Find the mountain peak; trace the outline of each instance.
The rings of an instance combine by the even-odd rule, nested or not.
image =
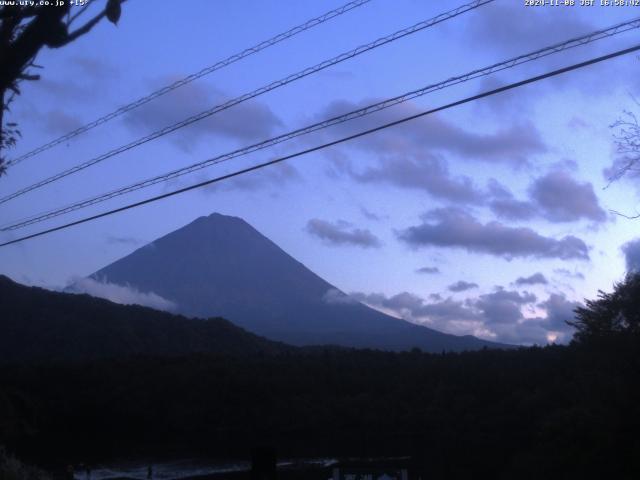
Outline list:
[[[163,238],[169,237],[175,234],[187,234],[197,230],[197,235],[206,235],[203,239],[207,239],[213,235],[219,237],[226,235],[237,235],[241,232],[244,232],[244,236],[249,235],[261,235],[253,227],[242,218],[235,216],[226,215],[215,212],[207,216],[203,216],[199,217],[190,223],[183,227],[170,233]]]
[[[217,212],[214,212],[207,216],[199,217],[202,219],[218,222],[223,221],[231,221],[240,222],[245,224],[249,224],[245,220],[239,217],[235,216],[222,214]]]
[[[129,286],[145,294],[156,294],[176,305],[178,312],[191,317],[223,317],[244,328],[269,338],[299,345],[326,344],[399,350],[417,347],[430,351],[474,349],[492,345],[475,338],[456,337],[393,318],[357,302],[333,301],[330,292],[338,289],[308,269],[241,218],[216,213],[198,218],[184,227],[170,233],[93,274],[94,280]]]

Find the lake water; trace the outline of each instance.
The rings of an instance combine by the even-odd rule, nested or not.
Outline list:
[[[251,466],[250,461],[227,462],[188,459],[178,461],[151,463],[154,480],[176,480],[195,476],[244,471],[250,470]],[[75,471],[74,480],[104,480],[124,477],[137,480],[147,480],[149,462],[124,462],[94,466],[89,475],[81,468]],[[312,459],[293,459],[278,461],[278,468],[328,467],[338,462],[336,459],[326,458],[316,458]]]

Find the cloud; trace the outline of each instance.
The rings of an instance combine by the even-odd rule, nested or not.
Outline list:
[[[95,93],[95,88],[90,83],[78,81],[77,79],[68,79],[60,80],[46,76],[40,80],[32,83],[35,87],[45,93],[49,96],[63,103],[67,109],[70,105],[82,105],[86,106],[87,102],[96,100]]]
[[[416,159],[402,156],[381,158],[379,166],[369,167],[360,172],[349,169],[348,173],[354,179],[362,183],[382,183],[398,187],[425,191],[435,197],[452,201],[456,203],[475,203],[483,201],[484,193],[476,188],[470,178],[465,176],[452,177],[449,172],[445,161],[439,158],[425,154],[421,154]]]
[[[478,284],[468,282],[461,280],[457,282],[448,286],[448,290],[452,292],[459,292],[466,291],[471,289],[478,288]]]
[[[627,272],[636,272],[640,271],[640,238],[638,238],[626,243],[622,246],[622,250],[625,256],[626,266]]]
[[[439,268],[437,267],[423,267],[416,270],[416,273],[425,274],[439,274],[440,272]]]
[[[54,135],[66,134],[74,130],[83,125],[83,123],[79,118],[72,115],[65,111],[59,109],[55,109],[40,115],[38,117],[43,126],[46,131]]]
[[[516,291],[511,291],[500,289],[495,292],[488,294],[482,295],[475,301],[475,307],[481,310],[484,316],[485,322],[489,324],[505,324],[514,323],[523,319],[521,308],[524,304],[535,302],[536,296],[526,292],[522,294]]]
[[[111,301],[115,303],[128,305],[135,304],[150,307],[158,310],[171,311],[176,311],[177,307],[175,303],[160,296],[152,292],[144,293],[128,285],[120,285],[104,281],[100,281],[90,278],[81,278],[74,281],[67,290],[72,293],[85,293],[95,297],[103,298]]]
[[[272,187],[278,187],[273,189],[278,194],[285,185],[301,179],[301,177],[297,169],[290,164],[281,163],[260,170],[254,171],[197,189],[197,191],[205,195],[209,195],[218,193],[222,191],[255,191],[262,190]],[[168,192],[206,181],[213,177],[202,172],[192,175],[188,175],[171,179],[163,183],[163,191]]]
[[[538,213],[534,205],[530,202],[517,200],[513,198],[502,198],[491,201],[490,208],[499,218],[510,220],[529,220],[535,217]]]
[[[478,43],[482,43],[503,52],[516,52],[521,53],[529,51],[589,32],[593,29],[592,25],[584,20],[572,9],[523,8],[521,3],[515,2],[497,2],[471,18],[468,29],[466,33]]]
[[[282,122],[265,103],[251,100],[234,106],[190,125],[182,129],[180,135],[170,135],[170,139],[183,150],[190,151],[194,143],[215,137],[225,137],[245,142],[265,139],[271,137],[277,127],[282,126]],[[229,98],[225,93],[219,90],[194,83],[191,83],[127,113],[124,119],[125,124],[137,132],[155,131],[199,113],[204,110],[226,102]]]
[[[572,222],[584,219],[599,223],[607,220],[607,214],[600,206],[592,184],[588,182],[581,183],[574,179],[569,172],[561,170],[554,170],[534,180],[529,188],[529,200],[523,201],[515,199],[512,193],[504,187],[494,182],[490,184],[490,191],[493,198],[489,203],[489,207],[498,217],[510,220],[528,220],[538,216],[553,223],[564,222]]]
[[[558,240],[540,235],[530,228],[514,228],[495,221],[483,224],[467,213],[457,208],[442,208],[430,211],[422,217],[422,223],[405,229],[397,233],[399,239],[414,248],[429,246],[459,248],[472,252],[500,256],[510,259],[517,257],[573,259],[589,260],[588,248],[582,240],[574,236],[566,236]]]
[[[400,126],[380,132],[365,142],[354,142],[356,148],[374,152],[379,155],[407,155],[445,153],[454,154],[468,161],[500,162],[515,165],[522,165],[528,163],[528,155],[547,152],[547,148],[535,126],[528,122],[521,122],[498,129],[490,133],[470,131],[455,123],[448,121],[441,116],[426,116]],[[350,134],[404,117],[414,115],[422,111],[415,105],[409,102],[335,127],[343,133]],[[324,119],[340,115],[375,102],[376,98],[358,103],[342,100],[333,102],[318,116]]]
[[[575,315],[574,310],[580,306],[580,303],[568,301],[564,295],[558,294],[551,294],[547,300],[538,305],[546,310],[547,314],[544,324],[547,329],[558,332],[572,332],[574,328],[570,326],[565,322],[575,320]]]
[[[462,301],[453,300],[451,297],[443,299],[440,295],[429,295],[430,302],[410,292],[403,292],[389,297],[380,293],[352,293],[351,296],[372,307],[410,321],[432,327],[442,331],[459,335],[475,335],[484,338],[508,343],[523,344],[545,344],[551,342],[567,342],[571,338],[572,330],[564,321],[572,316],[572,310],[579,304],[567,301],[563,295],[552,295],[546,300],[536,305],[537,297],[529,292],[522,293],[499,288],[494,292]],[[531,318],[524,317],[522,310],[534,306],[544,312],[546,316]]]
[[[350,293],[351,297],[361,302],[371,306],[396,315],[403,318],[411,320],[420,316],[424,316],[422,309],[426,306],[423,299],[417,295],[407,292],[402,292],[390,297],[380,293],[365,294],[360,292]]]
[[[532,198],[542,210],[545,218],[553,222],[572,222],[583,218],[597,222],[604,222],[607,218],[607,214],[600,206],[591,182],[579,183],[566,172],[562,171],[553,171],[537,179],[531,187],[530,194]]]
[[[114,64],[108,63],[101,57],[78,56],[72,59],[71,62],[82,74],[96,80],[104,80],[107,78],[113,78],[119,76],[119,69]]]
[[[335,288],[331,288],[325,292],[322,299],[325,303],[330,304],[336,304],[340,305],[349,304],[355,304],[360,303],[355,299],[350,296]]]
[[[474,43],[496,60],[505,59],[524,54],[599,30],[623,20],[619,14],[607,7],[597,6],[586,8],[523,8],[523,2],[505,1],[489,5],[476,15],[469,17],[468,27],[457,32],[460,44]],[[496,120],[503,121],[531,118],[541,98],[562,100],[574,91],[580,93],[584,100],[591,102],[597,97],[607,97],[620,88],[633,89],[629,81],[637,67],[637,62],[631,57],[610,63],[607,67],[607,82],[602,81],[602,68],[584,69],[571,75],[560,75],[551,81],[538,83],[534,89],[528,89],[525,94],[519,89],[493,96],[473,104],[479,112],[490,111]],[[593,42],[571,50],[576,59],[607,53],[607,49],[624,48],[630,34],[626,33],[609,39],[605,42]],[[568,61],[566,52],[545,57],[518,67],[523,75],[536,74],[565,66]],[[515,79],[509,71],[496,74],[498,78],[506,83]],[[481,92],[495,80],[495,74],[482,82]]]
[[[284,184],[289,183],[295,180],[300,180],[301,176],[296,168],[289,164],[283,163],[271,166],[267,168],[245,174],[220,183],[214,184],[207,188],[202,189],[206,193],[212,193],[217,189],[253,191],[262,189],[269,186],[277,186],[281,188]]]
[[[528,277],[520,277],[514,282],[518,286],[528,285],[545,284],[549,284],[546,278],[543,274],[538,272]]]
[[[306,231],[310,234],[322,240],[327,244],[332,245],[351,245],[366,248],[377,248],[381,246],[380,240],[367,229],[361,229],[355,228],[348,222],[340,220],[333,223],[318,219],[311,219],[307,224]]]

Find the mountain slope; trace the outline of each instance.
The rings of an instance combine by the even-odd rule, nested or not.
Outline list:
[[[271,339],[298,345],[325,344],[398,350],[418,347],[428,351],[476,349],[496,345],[470,336],[460,337],[446,334],[390,317],[357,302],[351,302],[331,285],[298,262],[244,221],[235,217],[213,214],[197,220],[145,246],[93,274],[92,279],[133,287],[145,293],[155,293],[175,303],[180,313],[192,317],[221,316],[246,329]],[[329,301],[327,295],[332,290],[339,300]]]
[[[275,353],[292,349],[287,346],[264,339],[245,331],[225,320],[217,318],[198,321],[140,306],[125,306],[89,296],[55,292],[35,287],[25,287],[0,274],[0,304],[2,308],[0,319],[0,362],[81,360],[134,355],[181,355],[193,353],[206,353],[229,354]]]

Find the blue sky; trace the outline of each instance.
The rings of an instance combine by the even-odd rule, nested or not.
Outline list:
[[[626,261],[634,262],[639,249],[621,247],[638,237],[638,222],[610,215],[609,209],[635,214],[639,195],[633,178],[609,186],[604,172],[616,159],[610,126],[637,95],[638,57],[631,55],[438,114],[234,180],[57,233],[0,249],[0,271],[21,282],[57,288],[90,273],[200,216],[216,212],[242,217],[305,265],[342,290],[379,309],[448,332],[521,343],[565,341],[571,336],[563,323],[578,302],[610,287],[625,274]],[[487,6],[375,50],[250,101],[1,206],[3,224],[211,157],[288,130],[640,15],[640,9],[628,7],[524,7],[521,1],[498,0]],[[20,154],[149,92],[342,4],[338,1],[128,1],[118,27],[105,22],[79,41],[59,51],[43,51],[38,59],[43,80],[25,85],[11,112],[24,134],[14,154]],[[0,181],[3,196],[187,116],[461,4],[453,1],[432,2],[372,0],[369,4],[195,82],[99,128],[11,168]],[[74,219],[327,141],[370,126],[446,103],[503,84],[637,43],[638,31],[631,32],[436,93],[347,125],[336,127],[64,217]],[[18,232],[23,233],[58,224],[61,218]],[[16,234],[0,234],[2,240],[14,238]]]

